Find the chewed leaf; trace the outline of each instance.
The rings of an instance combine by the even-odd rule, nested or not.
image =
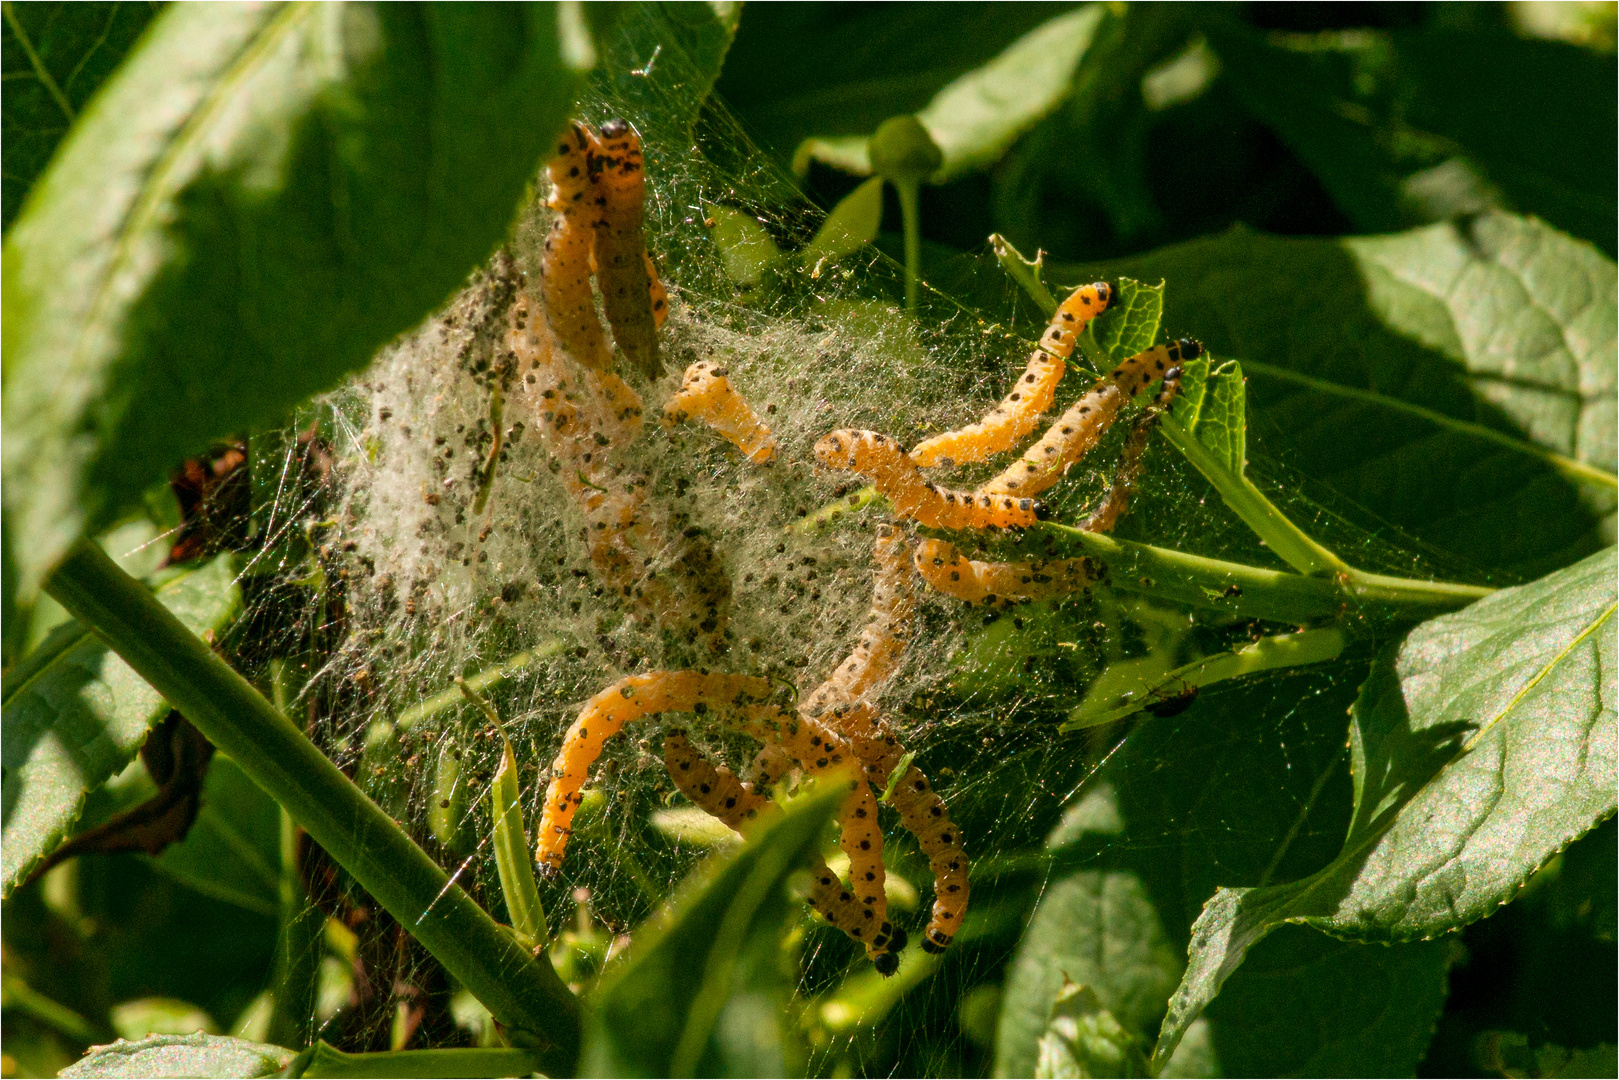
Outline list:
[[[1052,1007],[1052,1014],[1045,1033],[1040,1038],[1034,1076],[1044,1078],[1094,1077],[1098,1076],[1135,1077],[1148,1075],[1142,1050],[1137,1040],[1100,1001],[1090,987],[1068,983],[1063,988]]]
[[[655,925],[638,931],[622,964],[607,973],[587,1004],[586,1034],[579,1075],[646,1076],[783,1074],[786,1064],[764,1046],[779,1046],[779,1040],[760,1029],[759,997],[788,991],[779,981],[779,932],[794,910],[785,886],[788,876],[802,864],[849,789],[828,779],[730,855],[716,855],[673,899]],[[733,995],[752,1001],[744,1016],[726,1017]],[[745,1029],[749,1038],[741,1041],[736,1034]]]
[[[1129,277],[1121,277],[1117,283],[1118,296],[1087,332],[1094,333],[1094,343],[1109,363],[1116,364],[1151,347],[1157,340],[1163,312],[1165,283],[1161,281],[1155,286],[1147,286]]]
[[[1436,936],[1482,918],[1511,898],[1540,865],[1615,810],[1616,734],[1614,548],[1529,585],[1501,591],[1463,610],[1425,623],[1379,660],[1352,710],[1351,747],[1356,812],[1341,855],[1323,871],[1290,885],[1218,890],[1195,924],[1186,976],[1170,1005],[1154,1060],[1166,1061],[1180,1037],[1255,943],[1283,922],[1304,922],[1357,940],[1390,941]]]
[[[57,845],[78,818],[86,795],[131,762],[153,723],[168,713],[169,704],[96,636],[76,621],[56,629],[47,640],[6,675],[1,716],[4,817],[0,880],[8,894],[38,859]],[[171,576],[156,588],[156,597],[196,633],[220,634],[235,618],[242,604],[230,556],[222,556],[206,565]]]

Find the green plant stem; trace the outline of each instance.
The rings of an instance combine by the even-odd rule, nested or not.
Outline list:
[[[48,581],[48,592],[87,625],[272,797],[407,930],[413,935],[520,1040],[536,1042],[552,1074],[571,1072],[578,1053],[579,1005],[546,960],[531,956],[432,861],[401,828],[347,778],[294,725],[93,543],[79,542]]]
[[[1160,430],[1213,485],[1226,503],[1284,562],[1306,575],[1343,575],[1351,569],[1337,555],[1308,536],[1274,506],[1244,474],[1234,473],[1214,458],[1208,448],[1166,411],[1159,417]]]
[[[1386,409],[1419,417],[1436,425],[1468,434],[1514,452],[1537,458],[1551,465],[1571,480],[1610,490],[1619,489],[1619,476],[1598,467],[1576,460],[1476,423],[1466,421],[1395,398],[1311,377],[1266,363],[1242,361],[1246,371],[1308,387],[1322,393],[1365,402]]]
[[[309,899],[299,869],[297,824],[284,808],[280,812],[280,868],[278,880],[278,934],[271,988],[272,1011],[268,1027],[268,1040],[281,1046],[298,1047],[308,1045],[313,1036],[319,965],[325,917]],[[296,691],[289,661],[278,657],[269,663],[272,700],[281,715],[290,715],[291,703]]]
[[[1300,624],[1352,614],[1376,620],[1415,621],[1462,608],[1495,590],[1485,587],[1387,577],[1349,569],[1334,577],[1312,577],[1224,561],[1119,539],[1047,521],[1035,528],[1049,531],[1108,565],[1108,585],[1115,589],[1227,612],[1237,616]]]
[[[918,308],[921,258],[919,195],[920,181],[908,180],[892,180],[901,206],[903,228],[905,261],[904,272],[906,311],[914,313]]]

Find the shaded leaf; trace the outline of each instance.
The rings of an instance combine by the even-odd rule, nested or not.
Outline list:
[[[710,234],[720,251],[722,262],[727,273],[739,286],[755,286],[761,282],[765,272],[785,256],[757,218],[743,211],[725,206],[713,205],[706,208]]]
[[[1154,1060],[1165,1060],[1186,1026],[1217,993],[1251,946],[1284,922],[1304,922],[1346,936],[1381,942],[1433,937],[1484,917],[1508,900],[1541,864],[1614,810],[1616,766],[1614,554],[1610,550],[1528,586],[1501,591],[1462,611],[1424,623],[1378,660],[1355,705],[1350,737],[1356,811],[1343,850],[1327,868],[1289,885],[1221,889],[1207,902],[1194,930],[1187,973],[1170,1006]]]
[[[734,854],[713,856],[650,927],[639,932],[622,962],[607,974],[587,1002],[586,1037],[581,1059],[581,1076],[785,1075],[780,1009],[786,990],[777,961],[781,930],[798,913],[784,886],[789,875],[801,865],[848,790],[843,784],[827,782],[793,805]]]
[[[4,74],[6,90],[0,101],[0,139],[5,143],[5,171],[0,183],[0,227],[8,228],[22,206],[25,197],[74,121],[160,8],[149,2],[7,3],[4,7],[4,23],[0,30],[0,70]]]
[[[510,1077],[531,1075],[543,1071],[545,1064],[543,1057],[525,1049],[503,1047],[455,1048],[359,1053],[342,1052],[320,1039],[311,1049],[300,1055],[288,1071],[294,1076],[312,1078]]]
[[[507,231],[520,198],[571,105],[586,42],[570,30],[572,7],[355,5],[278,7],[173,5],[164,12],[71,132],[6,238],[4,252],[5,497],[18,547],[22,596],[30,595],[79,534],[100,531],[178,460],[221,434],[271,424],[293,404],[364,364],[378,346],[440,304]]]
[[[1041,1038],[1034,1076],[1043,1078],[1140,1077],[1148,1075],[1143,1052],[1135,1036],[1120,1025],[1117,1019],[1103,1006],[1091,988],[1068,983],[1058,995],[1047,1030]]]
[[[202,894],[268,917],[277,915],[280,862],[280,810],[276,803],[248,778],[230,757],[216,753],[209,765],[203,789],[202,809],[182,843],[168,847],[152,861],[161,871]]]
[[[281,1047],[225,1036],[202,1034],[159,1035],[133,1042],[121,1040],[107,1046],[93,1047],[82,1059],[60,1072],[63,1078],[186,1077],[252,1078],[275,1075],[293,1059],[295,1052]]]
[[[1434,226],[1392,236],[1326,240],[1268,238],[1237,230],[1111,265],[1107,272],[1170,282],[1168,332],[1197,336],[1214,355],[1242,357],[1250,401],[1249,445],[1330,487],[1338,496],[1376,511],[1362,516],[1365,528],[1397,527],[1482,571],[1536,577],[1610,543],[1614,520],[1616,272],[1611,260],[1534,220],[1491,213],[1461,224]],[[1549,455],[1560,455],[1592,478],[1576,481]],[[1047,271],[1064,281],[1096,273],[1090,266],[1085,275],[1066,267]]]
[[[635,112],[656,116],[656,121],[682,149],[689,144],[692,128],[718,77],[737,30],[743,4],[726,0],[702,2],[583,5],[602,45],[603,61],[594,81],[607,84],[609,94]]]
[[[76,621],[65,624],[6,675],[3,693],[4,828],[3,837],[3,879],[7,893],[25,876],[34,862],[54,848],[76,821],[87,793],[129,764],[152,724],[168,713],[169,704],[92,633]],[[238,614],[241,600],[229,555],[194,569],[168,573],[154,588],[158,599],[196,633],[220,634]]]

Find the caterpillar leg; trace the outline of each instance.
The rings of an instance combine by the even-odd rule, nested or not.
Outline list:
[[[664,735],[664,760],[675,785],[695,805],[740,833],[778,810],[776,804],[722,766],[715,765],[692,746],[684,731],[674,730]],[[904,948],[905,933],[882,918],[873,933],[868,925],[875,916],[817,855],[810,868],[813,880],[807,903],[829,923],[863,945],[880,972],[888,974],[897,967],[897,960],[891,954]]]
[[[651,267],[645,251],[643,232],[645,185],[643,155],[639,135],[622,119],[605,123],[590,167],[599,188],[594,222],[594,261],[607,319],[619,348],[635,367],[650,380],[664,373],[659,357]]]
[[[822,438],[815,446],[816,458],[826,466],[858,472],[869,479],[889,501],[895,514],[926,526],[951,529],[1028,527],[1044,516],[1044,508],[1032,498],[985,490],[976,493],[949,490],[927,482],[910,456],[892,438],[877,432],[839,429]]]
[[[693,670],[679,671],[657,671],[622,678],[589,700],[569,730],[554,761],[538,829],[536,859],[543,871],[552,873],[561,865],[584,784],[607,739],[618,733],[627,722],[669,711],[692,711],[697,707],[735,707],[767,698],[772,688],[767,680],[745,676],[710,674]]]
[[[1001,403],[978,423],[924,440],[910,451],[911,458],[921,467],[984,461],[1007,450],[1036,429],[1041,415],[1050,408],[1078,334],[1107,307],[1114,293],[1110,285],[1100,282],[1078,288],[1058,308],[1038,347],[1031,353],[1025,371]]]
[[[953,825],[942,797],[932,790],[922,771],[913,764],[907,767],[895,784],[891,800],[905,828],[912,833],[929,860],[934,877],[935,900],[921,945],[925,951],[937,953],[945,950],[959,929],[969,902],[968,861],[959,830]],[[906,754],[903,745],[879,723],[875,710],[863,703],[849,709],[840,721],[863,765],[871,787],[884,788]]]
[[[803,711],[806,715],[819,718],[836,706],[851,704],[887,680],[897,666],[908,642],[914,608],[911,596],[909,546],[902,531],[892,525],[878,525],[874,553],[876,565],[870,617],[853,652],[804,702]]]
[[[664,423],[669,426],[694,418],[705,422],[734,445],[753,463],[762,464],[773,460],[776,450],[776,441],[770,430],[729,382],[727,369],[707,361],[691,364],[685,372],[681,389],[665,404]]]
[[[1102,568],[1088,557],[1025,563],[996,563],[975,561],[964,557],[953,544],[927,538],[919,543],[915,556],[915,567],[925,581],[938,592],[970,603],[995,604],[999,602],[1054,599],[1081,591],[1101,576]]]
[[[1197,342],[1183,339],[1174,343],[1154,347],[1124,361],[1113,372],[1099,380],[1050,427],[1043,438],[1017,462],[978,489],[977,495],[1032,497],[1058,482],[1101,438],[1126,403],[1154,381],[1200,355],[1203,347]]]

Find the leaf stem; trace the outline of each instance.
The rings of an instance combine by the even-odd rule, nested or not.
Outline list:
[[[508,1028],[539,1045],[551,1074],[571,1071],[579,1046],[579,1004],[545,959],[532,957],[429,858],[404,831],[328,760],[304,734],[94,544],[80,541],[48,581],[47,591],[85,624],[94,628],[119,655],[269,794]]]
[[[1466,421],[1392,397],[1308,376],[1266,363],[1243,361],[1244,369],[1264,376],[1305,386],[1319,392],[1365,402],[1390,410],[1416,416],[1439,426],[1462,432],[1512,451],[1545,461],[1571,480],[1613,490],[1619,487],[1619,477],[1599,467],[1576,460],[1477,423]]]
[[[902,215],[905,260],[904,271],[905,296],[907,312],[914,313],[918,307],[921,258],[921,247],[919,211],[919,181],[910,179],[891,179],[900,203]]]
[[[1215,458],[1208,448],[1169,413],[1165,412],[1159,419],[1160,428],[1168,439],[1213,485],[1226,503],[1281,559],[1302,574],[1316,576],[1340,576],[1350,572],[1350,568],[1334,553],[1310,537],[1276,508],[1245,474],[1231,471]]]

